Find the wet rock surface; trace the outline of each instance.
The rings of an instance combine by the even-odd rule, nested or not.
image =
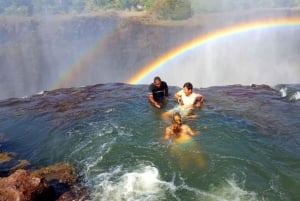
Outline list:
[[[47,201],[52,201],[57,200],[66,201],[87,200],[88,195],[86,190],[78,185],[78,178],[76,174],[75,169],[70,163],[61,163],[41,168],[37,170],[31,171],[23,169],[31,164],[25,160],[19,160],[17,164],[13,166],[9,166],[10,164],[14,159],[12,155],[7,153],[2,152],[0,155],[0,201],[40,201],[38,200]]]
[[[49,185],[47,181],[42,178],[36,177],[25,170],[20,169],[15,172],[8,177],[2,178],[0,180],[0,200],[14,201],[16,200],[23,201],[48,200],[53,200],[54,196],[54,192],[53,188]]]

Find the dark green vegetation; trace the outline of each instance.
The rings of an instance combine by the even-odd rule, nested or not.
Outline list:
[[[21,16],[44,15],[80,13],[85,13],[96,12],[102,10],[116,10],[139,11],[150,11],[158,17],[163,19],[180,20],[189,18],[195,13],[205,13],[244,10],[254,9],[287,8],[300,7],[300,0],[258,0],[254,1],[244,0],[172,0],[0,0],[0,15],[17,15]]]

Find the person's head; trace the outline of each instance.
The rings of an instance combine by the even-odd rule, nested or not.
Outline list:
[[[155,87],[159,88],[161,85],[161,81],[160,77],[156,76],[155,78],[154,76],[154,81],[153,82],[155,86]]]
[[[186,96],[187,94],[187,96],[191,94],[192,94],[193,90],[193,86],[190,82],[186,82],[183,86],[183,90]]]
[[[182,118],[180,114],[181,113],[176,112],[175,114],[174,112],[172,119],[173,130],[176,134],[177,133],[180,131],[182,124]]]

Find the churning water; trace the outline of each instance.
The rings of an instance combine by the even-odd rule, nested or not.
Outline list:
[[[6,139],[1,142],[1,151],[17,153],[17,159],[26,159],[35,167],[45,166],[64,161],[74,164],[82,178],[82,184],[91,190],[91,200],[116,201],[122,200],[135,201],[150,201],[165,200],[184,201],[191,200],[204,201],[242,200],[249,201],[300,200],[300,149],[300,118],[299,85],[278,85],[273,88],[266,86],[243,86],[237,85],[196,89],[194,90],[203,94],[206,99],[203,107],[195,112],[199,117],[195,120],[186,120],[185,123],[201,133],[193,138],[197,146],[197,150],[174,151],[174,143],[165,141],[161,138],[168,123],[161,119],[161,113],[177,105],[171,100],[166,107],[161,110],[154,109],[147,103],[147,85],[106,84],[76,88],[62,89],[44,92],[33,96],[20,99],[8,99],[0,102],[0,132]],[[180,88],[170,87],[171,96]],[[206,163],[200,167],[197,162],[201,158]]]

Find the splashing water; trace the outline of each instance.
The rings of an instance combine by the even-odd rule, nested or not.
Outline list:
[[[299,100],[300,98],[300,93],[298,90],[295,94],[294,93],[290,99],[291,100]]]
[[[110,200],[114,201],[121,200],[126,200],[130,201],[137,200],[160,200],[165,199],[165,191],[169,188],[175,188],[172,184],[167,182],[161,181],[158,170],[154,167],[149,166],[145,166],[135,170],[131,172],[125,172],[118,177],[116,176],[125,171],[120,167],[110,172],[101,173],[97,176],[96,181],[94,200]]]
[[[26,159],[35,167],[45,166],[66,160],[75,165],[82,179],[81,184],[88,188],[93,201],[100,200],[155,201],[157,200],[180,201],[192,200],[203,201],[226,201],[237,200],[246,201],[299,200],[300,177],[298,165],[299,159],[300,99],[291,101],[288,97],[300,90],[299,85],[280,85],[273,89],[265,85],[213,87],[202,89],[195,88],[195,92],[201,92],[205,97],[205,105],[199,110],[194,111],[200,117],[192,121],[186,121],[193,129],[201,132],[193,139],[198,146],[196,150],[184,152],[180,156],[175,154],[172,144],[161,139],[168,122],[161,120],[161,113],[176,106],[171,100],[165,108],[158,110],[150,106],[147,100],[147,85],[106,84],[79,88],[61,89],[21,99],[10,99],[0,102],[0,132],[6,140],[0,142],[3,152],[16,152],[17,159]],[[188,156],[203,157],[206,166],[201,168]],[[280,89],[286,87],[287,97],[281,97]],[[170,87],[171,95],[180,88]]]
[[[282,88],[279,90],[281,94],[281,97],[286,97],[287,95],[287,87],[283,87],[285,88]]]

